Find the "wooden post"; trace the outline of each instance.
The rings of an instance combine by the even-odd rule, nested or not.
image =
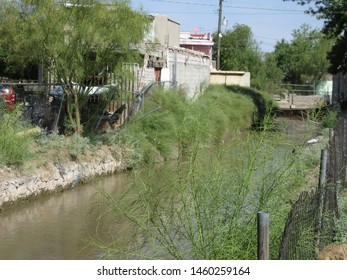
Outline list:
[[[327,170],[328,156],[328,150],[324,149],[322,150],[321,151],[320,167],[319,180],[318,188],[320,191],[325,187],[326,183]]]
[[[257,226],[258,228],[258,260],[268,260],[269,258],[269,213],[265,212],[258,212]]]
[[[324,198],[325,194],[325,189],[327,181],[326,182],[327,172],[327,167],[329,154],[327,149],[322,149],[321,152],[320,172],[319,177],[318,192],[319,196],[318,207],[317,211],[318,211],[317,225],[315,241],[315,248],[316,254],[318,254],[320,245],[320,237],[323,225],[322,223],[323,217]]]

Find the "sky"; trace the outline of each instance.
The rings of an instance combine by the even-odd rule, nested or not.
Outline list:
[[[315,16],[310,15],[303,13],[307,6],[301,6],[294,2],[283,2],[283,0],[223,0],[223,16],[227,21],[227,25],[222,26],[222,31],[230,29],[236,24],[244,24],[249,26],[252,30],[254,37],[258,43],[262,51],[267,52],[272,52],[277,42],[283,39],[291,42],[293,30],[297,29],[305,23],[314,28],[322,28],[323,24],[323,20],[317,20]],[[217,31],[218,27],[218,16],[219,0],[131,0],[131,7],[137,10],[142,8],[147,14],[159,14],[168,16],[170,19],[180,23],[180,28],[182,32],[194,32],[197,28],[200,33],[212,33]]]

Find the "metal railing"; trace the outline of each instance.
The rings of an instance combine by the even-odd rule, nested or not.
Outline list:
[[[316,88],[315,84],[282,84],[281,87],[283,89],[289,94],[304,95],[316,95]]]

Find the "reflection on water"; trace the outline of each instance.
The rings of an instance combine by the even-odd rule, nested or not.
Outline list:
[[[130,175],[124,173],[102,178],[96,183],[91,183],[51,195],[40,197],[31,201],[18,206],[7,209],[0,214],[0,259],[18,260],[25,259],[39,260],[40,259],[94,259],[98,257],[88,246],[88,240],[95,234],[97,213],[93,211],[97,187],[104,187],[106,190],[115,194],[120,193],[125,189],[130,180]]]

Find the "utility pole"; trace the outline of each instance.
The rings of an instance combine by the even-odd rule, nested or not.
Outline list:
[[[223,0],[219,0],[219,11],[218,26],[217,43],[217,56],[216,69],[219,70],[220,70],[220,53],[221,43],[221,39],[222,33],[221,35],[222,21],[222,4]]]

